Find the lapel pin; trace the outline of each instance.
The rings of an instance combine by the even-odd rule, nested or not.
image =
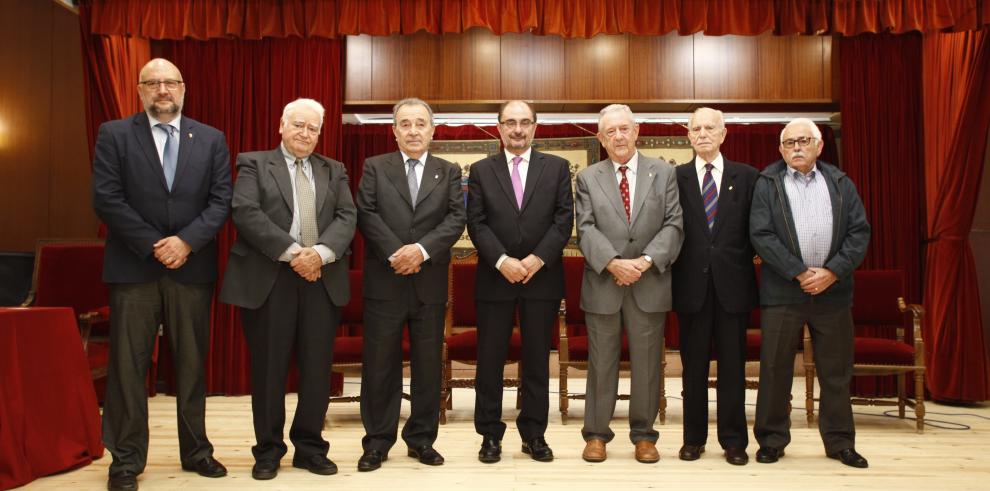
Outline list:
[[[439,179],[439,175],[437,173],[434,177],[434,179]]]
[[[728,188],[730,191],[734,188],[733,187],[731,184],[730,187]]]
[[[191,138],[189,139],[193,138],[193,134],[192,133],[188,133],[188,138]]]

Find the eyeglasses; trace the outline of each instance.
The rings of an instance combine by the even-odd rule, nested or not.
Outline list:
[[[533,126],[536,122],[526,119],[520,121],[512,120],[501,121],[500,124],[507,128],[512,129],[518,128],[520,129],[527,130]]]
[[[792,149],[797,145],[802,148],[806,148],[816,141],[816,138],[801,137],[797,139],[789,139],[781,141],[782,146],[787,149]]]
[[[180,80],[165,79],[167,80],[152,80],[142,81],[138,82],[138,84],[150,90],[158,89],[159,85],[164,84],[165,88],[170,91],[178,90],[179,85],[185,83]]]

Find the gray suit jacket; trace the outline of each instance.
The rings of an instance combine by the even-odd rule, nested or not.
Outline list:
[[[585,257],[585,270],[582,288],[581,307],[584,311],[597,314],[613,314],[620,310],[625,288],[632,288],[636,303],[644,312],[663,312],[671,310],[671,265],[677,257],[683,240],[682,214],[674,168],[662,160],[650,158],[640,154],[632,207],[631,223],[627,222],[612,161],[607,159],[588,167],[577,175],[576,196],[577,228],[580,249]],[[628,287],[618,286],[605,267],[612,258],[630,259],[639,257],[644,254],[653,258],[653,266],[645,272],[639,281]]]
[[[412,203],[402,155],[397,151],[372,157],[365,161],[357,196],[359,227],[365,239],[363,295],[367,298],[389,300],[408,294],[403,287],[406,281],[412,281],[419,300],[428,304],[444,304],[447,300],[448,268],[452,247],[463,233],[466,217],[464,198],[461,182],[461,169],[458,165],[429,154],[425,162],[415,208]],[[396,275],[387,258],[404,244],[419,243],[431,257],[422,264],[420,272],[409,276]]]
[[[247,308],[259,308],[268,297],[280,269],[278,258],[295,240],[288,234],[292,224],[294,202],[290,175],[280,148],[269,151],[250,152],[239,154],[237,160],[238,175],[234,187],[232,216],[239,235],[231,249],[220,298],[223,302]],[[315,179],[318,238],[317,242],[330,248],[336,257],[335,262],[322,266],[321,279],[334,306],[345,306],[350,298],[348,272],[349,246],[356,228],[356,210],[349,187],[347,175],[343,164],[314,153],[309,158]]]

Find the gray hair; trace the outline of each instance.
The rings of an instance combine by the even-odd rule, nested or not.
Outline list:
[[[721,127],[725,127],[724,115],[722,111],[716,109],[705,107],[700,107],[694,111],[689,119],[688,123],[688,127],[689,131],[692,125],[696,115],[700,112],[705,111],[713,112],[717,117],[718,122]]]
[[[602,118],[609,113],[621,113],[628,116],[629,121],[635,124],[635,117],[629,106],[622,104],[611,104],[601,110],[598,122],[598,128],[600,132],[602,128]]]
[[[789,127],[803,125],[810,129],[813,137],[822,142],[822,133],[815,123],[810,118],[796,118],[788,123],[781,132],[780,137],[781,144],[784,139],[784,134]]]
[[[314,111],[318,114],[320,121],[320,125],[322,128],[324,117],[325,109],[320,103],[313,99],[303,98],[299,98],[289,103],[284,107],[281,119],[284,121],[288,121],[289,116],[297,110],[301,108],[308,108]]]
[[[431,126],[435,126],[434,121],[434,115],[431,106],[423,100],[415,97],[411,97],[409,98],[405,98],[396,103],[393,107],[393,124],[396,124],[397,113],[402,107],[412,105],[418,105],[424,107],[428,112]]]

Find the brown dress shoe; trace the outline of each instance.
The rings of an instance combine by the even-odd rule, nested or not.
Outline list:
[[[606,460],[606,442],[600,439],[591,439],[586,442],[586,446],[582,454],[583,459],[588,462],[602,462]]]
[[[736,465],[747,465],[749,458],[744,448],[737,448],[731,447],[724,450],[725,459],[729,464]]]
[[[705,445],[690,445],[686,444],[681,447],[678,454],[680,460],[691,461],[698,460],[705,449]]]
[[[636,460],[642,463],[655,463],[659,461],[660,457],[658,450],[656,448],[655,443],[647,440],[643,440],[635,443],[635,456]]]

